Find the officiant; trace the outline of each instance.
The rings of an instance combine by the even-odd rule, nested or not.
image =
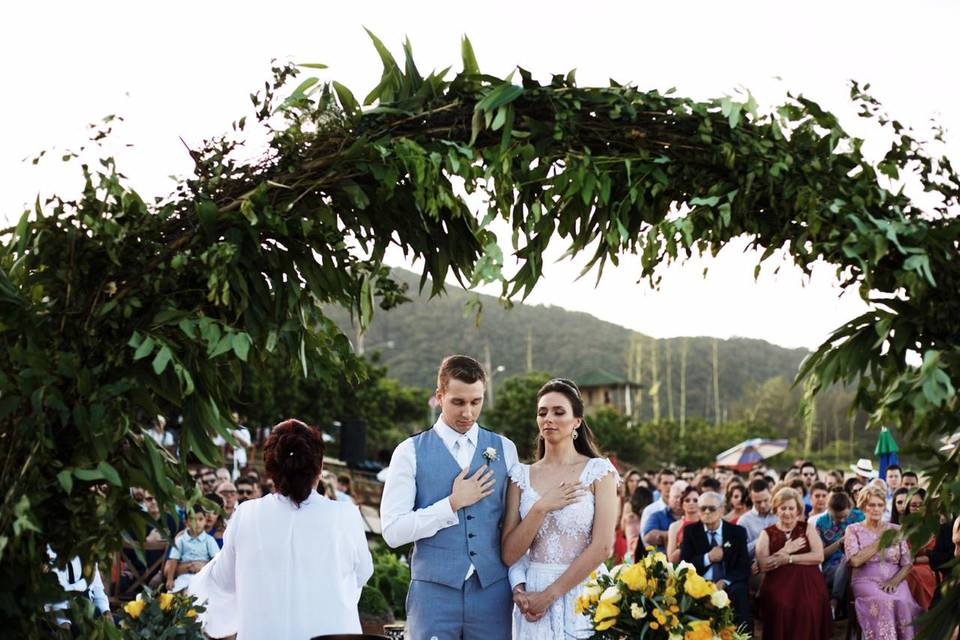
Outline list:
[[[316,491],[322,468],[324,445],[319,431],[297,420],[288,420],[274,427],[263,448],[267,474],[276,485],[276,493],[245,501],[238,506],[227,527],[222,551],[193,578],[189,592],[207,602],[203,629],[210,637],[221,638],[237,633],[237,640],[271,640],[275,638],[310,638],[318,635],[360,633],[361,627],[357,607],[362,587],[373,573],[372,559],[367,544],[360,512],[354,504],[326,499]]]

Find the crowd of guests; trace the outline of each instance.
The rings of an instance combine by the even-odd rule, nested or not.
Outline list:
[[[739,623],[753,630],[755,618],[761,623],[764,640],[794,638],[826,639],[832,636],[834,620],[848,617],[862,628],[864,637],[902,640],[914,637],[913,621],[936,602],[942,568],[960,553],[960,520],[942,519],[937,536],[914,549],[899,532],[904,519],[924,512],[926,495],[917,473],[889,465],[880,479],[870,460],[862,459],[848,471],[819,469],[812,462],[800,461],[779,474],[761,464],[744,474],[721,468],[646,471],[629,470],[624,476],[615,560],[629,563],[653,551],[663,551],[671,562],[686,562],[727,591]]]

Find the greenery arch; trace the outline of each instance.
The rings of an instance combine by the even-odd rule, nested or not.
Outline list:
[[[782,247],[804,271],[818,258],[834,265],[843,287],[856,287],[871,310],[837,329],[800,372],[816,387],[842,381],[858,385],[857,406],[919,441],[958,430],[956,388],[960,381],[960,268],[956,259],[960,222],[951,212],[960,198],[960,180],[946,157],[933,158],[910,130],[883,114],[880,105],[855,83],[850,94],[862,113],[892,131],[895,142],[879,162],[870,162],[832,114],[800,95],[763,114],[752,99],[698,101],[629,86],[577,87],[572,72],[542,86],[521,68],[520,85],[481,73],[468,40],[462,44],[463,71],[446,81],[447,70],[421,76],[406,42],[403,67],[371,33],[384,67],[381,81],[361,104],[343,84],[310,78],[286,93],[299,67],[282,65],[253,101],[257,124],[269,133],[269,151],[252,163],[234,152],[247,122],[235,122],[236,135],[211,140],[192,154],[197,169],[167,200],[147,204],[128,187],[111,158],[82,168],[85,182],[80,198],[38,201],[4,237],[0,275],[0,565],[8,578],[0,588],[2,625],[25,637],[37,634],[42,605],[57,598],[55,579],[41,569],[47,543],[64,556],[80,555],[89,564],[119,547],[122,531],[141,536],[148,519],[128,497],[125,486],[147,486],[167,506],[199,497],[183,490],[186,469],[145,438],[137,419],[171,408],[184,416],[183,448],[207,462],[216,456],[211,437],[228,432],[228,410],[241,382],[240,363],[257,368],[271,352],[299,360],[305,375],[359,377],[365,373],[346,339],[320,311],[319,302],[346,305],[365,323],[377,304],[386,308],[404,299],[381,260],[390,242],[422,261],[437,295],[450,273],[466,285],[501,280],[505,299],[528,295],[542,273],[542,256],[551,241],[564,240],[570,255],[588,251],[597,270],[627,251],[641,255],[644,275],[656,283],[656,266],[703,250],[713,252],[744,233],[768,256]],[[933,470],[944,513],[958,511],[958,457],[938,455]],[[498,217],[510,222],[519,271],[505,278],[501,253],[489,224]],[[891,185],[908,178],[936,197],[934,206],[924,210]],[[463,193],[482,192],[489,206],[482,217],[469,210]],[[918,541],[930,535],[936,520],[912,523]],[[953,590],[943,606],[943,620],[949,620],[960,591]],[[908,365],[909,352],[921,355],[922,367]],[[98,626],[91,636],[114,633]],[[94,138],[110,132],[107,121]]]

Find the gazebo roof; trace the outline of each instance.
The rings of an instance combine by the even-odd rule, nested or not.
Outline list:
[[[636,382],[631,381],[626,378],[602,369],[594,369],[579,378],[578,383],[581,388],[590,387],[613,386],[623,386],[630,385],[637,386]]]

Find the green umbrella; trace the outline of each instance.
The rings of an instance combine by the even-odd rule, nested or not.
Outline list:
[[[886,470],[889,465],[899,464],[898,452],[899,448],[888,428],[882,426],[875,449],[875,454],[879,459],[879,477],[885,478]]]

